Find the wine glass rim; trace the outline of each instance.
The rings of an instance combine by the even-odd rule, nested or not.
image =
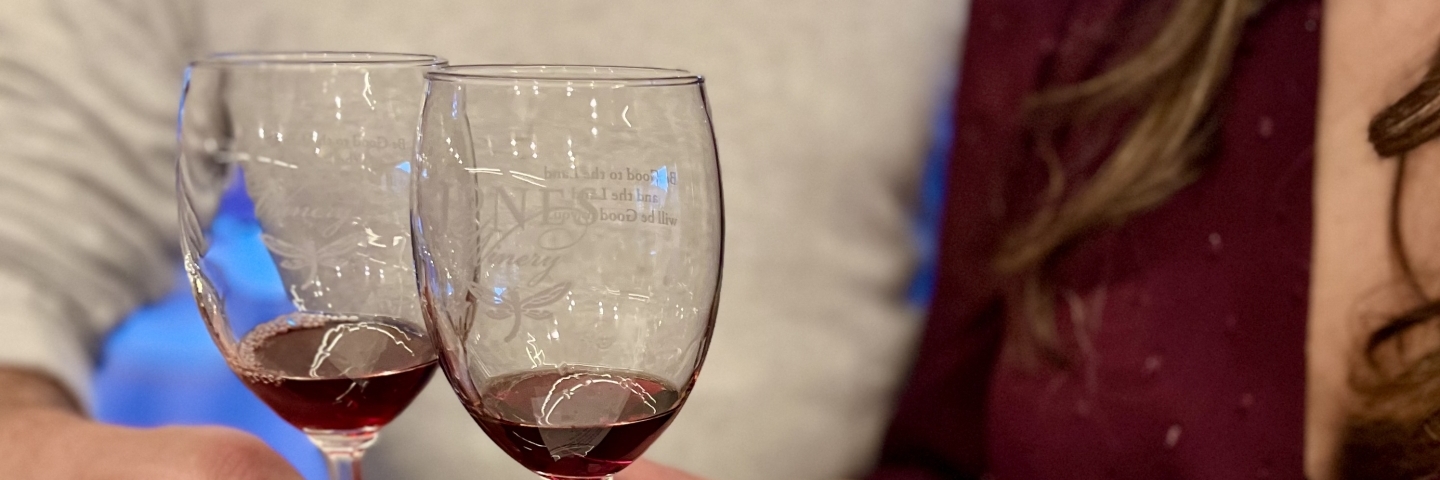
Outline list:
[[[686,70],[669,68],[609,65],[555,64],[464,64],[460,65],[447,65],[426,73],[427,79],[438,81],[463,82],[508,82],[523,81],[537,83],[582,83],[637,86],[658,86],[687,85],[703,83],[703,77]]]
[[[390,52],[348,51],[239,51],[210,54],[201,59],[191,62],[191,67],[234,67],[301,66],[331,65],[336,66],[444,66],[448,61],[438,56],[426,54]]]

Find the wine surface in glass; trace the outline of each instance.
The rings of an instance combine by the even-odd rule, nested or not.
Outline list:
[[[478,403],[467,403],[467,408],[487,435],[512,457],[528,469],[544,475],[587,478],[601,477],[618,472],[638,458],[672,421],[680,396],[679,391],[667,382],[638,372],[590,368],[564,367],[557,369],[530,371],[497,377],[488,382]]]
[[[280,416],[296,427],[309,430],[352,430],[385,425],[407,407],[432,376],[436,365],[436,351],[425,333],[393,318],[375,316],[308,313],[291,313],[256,327],[241,342],[235,364],[241,380]]]

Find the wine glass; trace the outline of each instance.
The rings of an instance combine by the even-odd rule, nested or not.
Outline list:
[[[238,377],[282,418],[304,431],[326,456],[332,480],[360,479],[359,460],[380,429],[406,408],[433,375],[437,356],[418,309],[408,223],[409,171],[425,88],[423,73],[445,62],[431,55],[325,52],[224,54],[198,61],[189,66],[180,115],[177,185],[184,263],[199,309],[219,350]]]
[[[508,454],[530,470],[550,479],[607,479],[637,459],[671,422],[694,385],[713,330],[721,271],[724,227],[720,175],[702,78],[683,71],[641,68],[578,66],[452,66],[427,73],[429,84],[417,153],[412,226],[422,308],[448,380],[480,427]]]

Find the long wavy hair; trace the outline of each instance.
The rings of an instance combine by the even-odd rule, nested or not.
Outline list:
[[[1049,181],[1032,216],[1011,230],[1003,239],[993,262],[1001,277],[1013,279],[1020,289],[1008,334],[1013,348],[1024,358],[1042,357],[1060,365],[1066,363],[1066,355],[1059,349],[1054,318],[1054,292],[1049,270],[1062,253],[1089,233],[1119,224],[1131,216],[1155,207],[1200,176],[1200,161],[1216,127],[1214,104],[1226,80],[1246,19],[1259,7],[1256,0],[1178,0],[1164,25],[1148,44],[1118,66],[1081,83],[1047,89],[1028,100],[1036,153],[1048,165]],[[1131,116],[1112,153],[1083,181],[1071,182],[1054,147],[1059,132],[1080,128],[1120,111]]]
[[[1069,362],[1057,338],[1052,267],[1068,249],[1090,234],[1120,224],[1134,215],[1159,206],[1202,174],[1202,158],[1218,124],[1215,101],[1224,85],[1247,20],[1263,6],[1265,0],[1177,0],[1166,22],[1145,47],[1125,61],[1088,81],[1044,90],[1028,100],[1036,155],[1045,161],[1050,178],[1033,214],[1006,233],[993,262],[995,270],[1021,287],[1008,330],[1012,346],[1027,358],[1043,358],[1059,366]],[[1430,294],[1414,268],[1401,224],[1410,151],[1440,136],[1440,55],[1438,51],[1426,76],[1412,91],[1374,117],[1368,136],[1379,156],[1396,160],[1388,219],[1389,250],[1400,274],[1398,287],[1407,303],[1404,311],[1385,319],[1364,339],[1350,382],[1361,401],[1346,423],[1334,473],[1344,480],[1440,480],[1440,349],[1433,328],[1440,327],[1440,296]],[[1054,147],[1058,132],[1081,128],[1120,111],[1129,116],[1112,152],[1085,178],[1077,180],[1068,176]]]

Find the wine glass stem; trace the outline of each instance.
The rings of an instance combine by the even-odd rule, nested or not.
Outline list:
[[[330,480],[362,480],[361,465],[361,453],[326,452],[325,454],[328,467]]]
[[[362,458],[367,448],[375,442],[378,436],[377,429],[362,429],[349,431],[306,431],[308,437],[321,451],[326,459],[330,480],[362,480],[361,465]]]

